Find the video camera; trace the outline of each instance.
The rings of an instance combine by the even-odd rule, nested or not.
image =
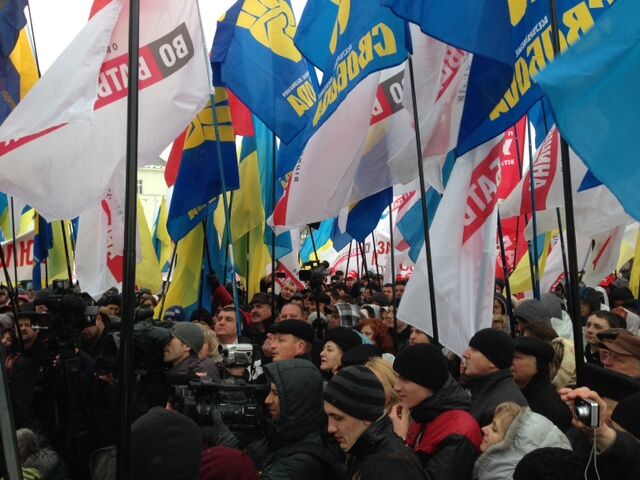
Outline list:
[[[87,327],[94,326],[99,312],[99,307],[94,305],[89,305],[79,296],[73,293],[60,293],[34,300],[34,306],[46,306],[48,314],[48,325],[42,325],[42,321],[38,319],[38,327],[45,328],[58,332],[71,328],[77,330],[81,330]]]
[[[255,347],[251,344],[236,344],[234,345],[219,345],[218,350],[222,358],[222,364],[224,368],[241,367],[247,367],[252,365],[254,360],[254,353]]]
[[[204,379],[190,381],[189,385],[177,385],[173,387],[171,400],[177,411],[188,416],[201,426],[212,425],[214,414],[219,413],[224,424],[233,432],[254,432],[259,431],[264,427],[265,414],[263,404],[269,390],[268,385],[252,385],[235,383],[231,384],[219,383]]]
[[[298,273],[299,278],[301,281],[309,283],[312,289],[317,290],[321,289],[326,279],[329,274],[328,269],[330,265],[325,261],[321,262],[315,261],[304,262],[303,267]]]

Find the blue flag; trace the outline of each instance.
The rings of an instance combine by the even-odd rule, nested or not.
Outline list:
[[[50,248],[53,248],[53,232],[52,225],[44,219],[41,215],[37,214],[35,223],[33,255],[34,259],[33,276],[33,288],[37,291],[42,288],[42,280],[41,265],[48,257]]]
[[[4,1],[0,4],[0,55],[6,60],[13,50],[18,38],[20,30],[26,26],[26,19],[24,11],[27,5],[27,0],[10,0]]]
[[[400,64],[407,58],[408,53],[407,44],[409,40],[406,22],[395,15],[388,8],[367,0],[340,1],[338,8],[333,2],[325,0],[309,0],[305,9],[300,32],[296,37],[296,41],[303,49],[303,54],[312,60],[324,74],[318,95],[318,100],[311,124],[311,131],[306,132],[308,139],[313,131],[317,130],[338,106],[351,90],[363,79],[371,73]]]
[[[256,0],[238,0],[227,12],[223,19],[218,24],[212,50],[212,64],[219,64],[222,80],[242,101],[261,120],[284,142],[288,143],[303,129],[310,119],[316,102],[317,81],[314,72],[309,70],[307,63],[294,44],[293,39],[296,29],[296,21],[288,0],[268,3]]]
[[[390,187],[378,193],[364,199],[359,202],[352,207],[347,218],[346,231],[352,238],[359,242],[363,242],[366,238],[376,227],[380,220],[382,214],[392,201],[393,195],[393,189]]]
[[[542,90],[531,78],[544,69],[554,58],[551,28],[551,2],[545,1],[511,0],[507,1],[483,0],[382,0],[383,4],[389,5],[397,14],[418,24],[424,32],[446,43],[474,53],[456,152],[459,156],[503,132],[518,121],[543,95]],[[610,7],[610,1],[558,0],[559,33],[561,51],[573,45],[593,26],[600,15]]]
[[[615,2],[613,7],[584,39],[536,77],[536,81],[542,86],[550,102],[560,132],[596,178],[606,185],[621,203],[627,213],[640,220],[640,203],[638,199],[638,187],[640,180],[640,171],[638,167],[636,135],[640,128],[640,118],[637,111],[640,106],[640,90],[637,85],[640,74],[640,22],[640,2],[634,1]]]
[[[168,214],[167,229],[172,239],[176,241],[182,238],[211,212],[215,209],[214,201],[223,191],[218,158],[218,148],[220,149],[227,192],[239,188],[239,179],[234,135],[226,91],[222,88],[216,88],[216,113],[220,138],[218,143],[212,107],[207,106],[189,126],[180,165]]]

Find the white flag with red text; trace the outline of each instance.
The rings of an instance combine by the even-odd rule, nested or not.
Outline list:
[[[49,220],[74,217],[100,203],[105,197],[115,171],[123,162],[126,152],[128,53],[128,1],[114,0],[95,15],[3,124],[0,130],[0,169],[11,174],[0,177],[0,190],[24,199]],[[140,8],[139,97],[138,161],[140,166],[155,160],[166,147],[205,106],[210,97],[211,85],[210,67],[203,39],[197,1],[142,0]]]
[[[501,138],[496,138],[474,149],[457,160],[430,230],[437,315],[440,343],[459,355],[467,348],[469,339],[479,329],[491,326],[496,258],[497,204],[501,170],[500,153],[502,147]],[[399,307],[398,318],[428,333],[433,334],[431,315],[425,250],[423,248]]]

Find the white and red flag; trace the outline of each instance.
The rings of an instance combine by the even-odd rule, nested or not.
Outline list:
[[[0,178],[0,190],[26,200],[49,220],[74,217],[99,203],[105,198],[116,169],[123,164],[126,152],[126,129],[129,1],[113,0],[92,17],[84,28],[7,119],[0,128],[0,169],[11,174]],[[142,0],[140,8],[139,95],[139,128],[138,161],[140,166],[154,160],[176,138],[207,103],[211,90],[210,69],[200,22],[197,1]]]
[[[474,149],[457,160],[430,230],[436,302],[440,342],[459,356],[468,345],[469,338],[479,329],[491,326],[496,259],[497,203],[501,168],[500,153],[502,146],[501,137],[492,140]],[[423,248],[399,307],[398,318],[424,331],[432,333],[432,328],[425,252]]]

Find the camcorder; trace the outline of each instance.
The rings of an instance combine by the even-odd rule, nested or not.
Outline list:
[[[219,414],[222,421],[232,433],[251,432],[257,432],[263,429],[265,421],[264,401],[269,391],[269,385],[250,385],[236,379],[231,383],[217,383],[207,379],[192,380],[188,385],[177,385],[173,387],[171,401],[177,411],[188,416],[200,426],[212,425],[214,417]]]
[[[254,360],[254,352],[256,347],[251,344],[236,344],[234,345],[219,345],[218,350],[222,358],[222,365],[225,368],[240,367],[248,367],[252,365]]]
[[[307,282],[310,286],[312,290],[321,290],[326,279],[329,274],[328,269],[330,265],[325,261],[321,262],[315,261],[304,262],[301,269],[298,273],[300,281]]]

